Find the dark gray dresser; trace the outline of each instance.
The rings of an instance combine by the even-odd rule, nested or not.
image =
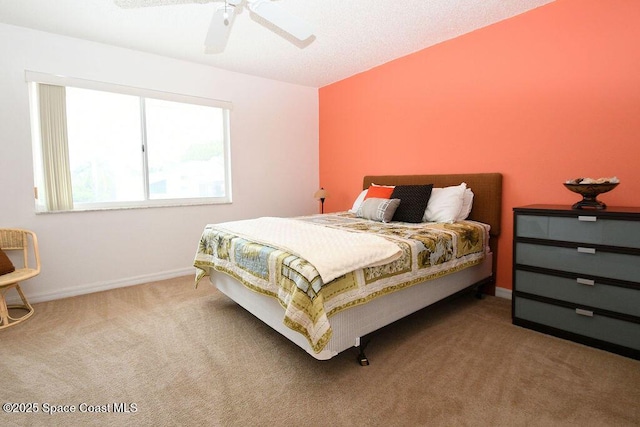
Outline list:
[[[514,324],[634,358],[640,360],[640,208],[620,207],[609,207],[605,210],[576,210],[560,205],[532,205],[514,208],[513,282],[512,319]]]

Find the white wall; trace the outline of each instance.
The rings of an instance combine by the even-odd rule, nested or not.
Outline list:
[[[288,216],[315,213],[320,208],[312,196],[319,185],[318,89],[264,79],[187,62],[17,27],[0,24],[0,227],[20,227],[34,230],[38,235],[43,266],[41,274],[23,287],[29,299],[34,302],[193,273],[192,262],[200,235],[205,224],[261,216]],[[234,106],[231,116],[231,140],[233,203],[228,205],[194,206],[91,212],[78,212],[36,215],[34,211],[32,155],[28,95],[24,74],[25,70],[64,75],[73,77],[230,101]]]

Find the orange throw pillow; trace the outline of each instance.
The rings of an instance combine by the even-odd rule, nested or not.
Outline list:
[[[394,187],[371,185],[368,189],[367,193],[364,199],[365,200],[369,198],[376,198],[389,199],[394,190]]]

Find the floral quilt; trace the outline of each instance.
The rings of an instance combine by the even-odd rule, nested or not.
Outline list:
[[[278,300],[284,309],[283,322],[290,328],[304,335],[315,352],[322,350],[331,337],[330,319],[333,314],[353,306],[366,303],[374,298],[478,264],[483,260],[488,249],[489,225],[468,220],[451,223],[425,223],[415,224],[395,222],[385,223],[361,219],[348,212],[300,217],[294,219],[325,227],[344,230],[356,233],[373,233],[395,243],[401,250],[401,256],[390,263],[358,269],[325,283],[312,264],[283,247],[271,246],[230,232],[213,224],[205,227],[200,240],[194,263],[197,270],[196,283],[214,269],[232,276],[248,288]],[[321,248],[325,251],[331,248]]]

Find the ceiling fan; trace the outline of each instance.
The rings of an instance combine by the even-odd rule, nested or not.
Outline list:
[[[115,4],[122,8],[132,8],[196,3],[204,4],[212,2],[221,3],[216,6],[205,40],[205,53],[219,53],[224,50],[236,13],[245,3],[249,11],[284,31],[299,40],[304,41],[313,35],[313,30],[310,24],[285,10],[270,0],[114,0]]]

